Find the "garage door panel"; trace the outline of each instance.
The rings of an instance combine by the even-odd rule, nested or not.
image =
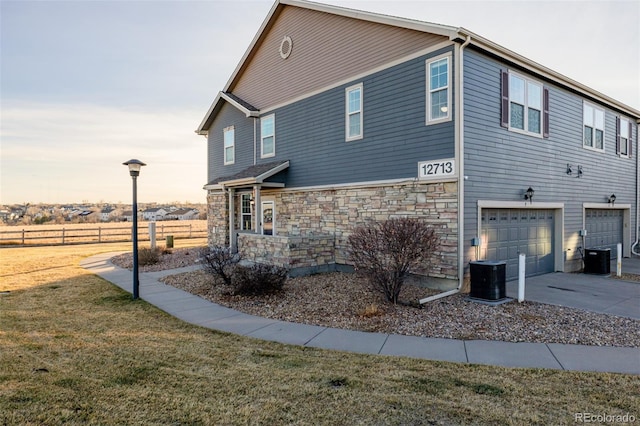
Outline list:
[[[516,209],[484,209],[482,217],[483,235],[487,236],[487,260],[506,261],[506,274],[508,280],[516,279],[518,275],[518,258],[521,253],[526,255],[526,272],[527,276],[535,275],[554,271],[553,239],[554,223],[554,210]],[[493,216],[494,220],[490,220]]]
[[[622,209],[585,209],[585,216],[586,220],[585,227],[587,234],[585,241],[586,248],[608,248],[615,250],[618,243],[623,243],[623,223],[624,215]]]

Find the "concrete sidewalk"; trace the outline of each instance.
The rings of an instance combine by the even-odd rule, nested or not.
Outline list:
[[[524,343],[476,340],[469,341],[353,331],[273,320],[242,313],[216,304],[158,281],[163,276],[196,269],[192,266],[175,270],[140,274],[140,298],[183,321],[212,329],[265,340],[295,345],[360,353],[410,357],[432,360],[513,367],[542,368],[581,371],[589,371],[640,374],[640,348],[601,347],[563,344]],[[117,267],[110,263],[113,252],[89,257],[81,262],[82,267],[132,293],[132,272]]]

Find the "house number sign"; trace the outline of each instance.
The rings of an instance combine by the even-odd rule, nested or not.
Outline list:
[[[454,176],[456,172],[455,171],[455,159],[442,159],[444,160],[427,161],[418,163],[418,179],[425,179],[441,177],[448,176]]]

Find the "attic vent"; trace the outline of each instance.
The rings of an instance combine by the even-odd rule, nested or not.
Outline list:
[[[288,36],[284,36],[284,37],[280,45],[279,51],[280,55],[283,59],[287,59],[290,55],[292,51],[293,44],[292,43],[292,39]]]

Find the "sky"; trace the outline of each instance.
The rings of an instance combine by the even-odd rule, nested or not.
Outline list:
[[[123,162],[134,158],[146,162],[137,181],[138,202],[206,202],[206,139],[194,133],[218,92],[224,87],[274,3],[269,0],[0,0],[0,204],[36,203],[131,202],[131,179]],[[567,1],[343,0],[327,0],[323,3],[454,26],[463,27],[640,111],[640,4],[637,0]]]

